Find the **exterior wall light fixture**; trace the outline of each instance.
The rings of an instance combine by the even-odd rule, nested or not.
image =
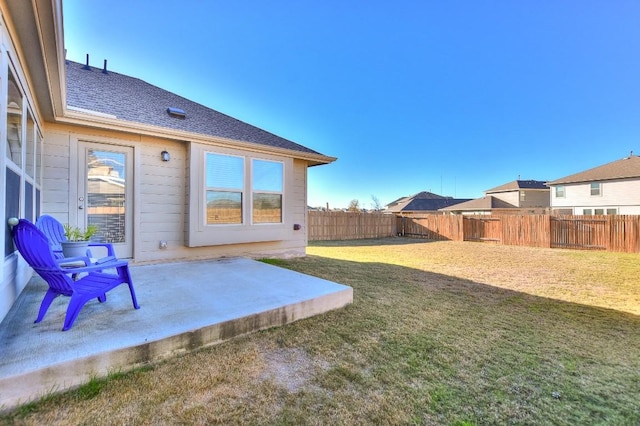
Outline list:
[[[167,162],[170,161],[170,155],[168,151],[164,150],[161,153],[162,162],[163,161]]]

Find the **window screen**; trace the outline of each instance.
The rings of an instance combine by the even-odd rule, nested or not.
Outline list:
[[[255,159],[252,162],[252,169],[253,177],[252,181],[253,197],[253,204],[252,219],[253,223],[282,223],[282,203],[283,181],[283,163],[279,162]]]
[[[244,168],[244,158],[235,156],[207,153],[206,156],[205,177],[206,187],[206,224],[242,224],[243,210]]]

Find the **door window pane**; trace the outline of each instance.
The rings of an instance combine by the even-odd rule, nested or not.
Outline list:
[[[91,149],[87,149],[87,197],[86,202],[87,224],[98,226],[98,231],[92,240],[97,242],[120,243],[125,243],[125,231],[126,217],[125,213],[126,167],[127,158],[124,152],[107,151]]]

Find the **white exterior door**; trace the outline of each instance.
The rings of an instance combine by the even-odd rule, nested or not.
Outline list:
[[[133,258],[133,204],[132,200],[133,188],[133,148],[129,147],[89,142],[79,142],[78,168],[79,174],[77,193],[77,221],[79,227],[84,228],[90,225],[97,225],[98,231],[92,241],[112,243],[119,258]]]

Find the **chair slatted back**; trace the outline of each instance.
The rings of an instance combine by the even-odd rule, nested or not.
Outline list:
[[[59,266],[52,250],[47,236],[28,220],[20,219],[18,224],[13,229],[13,239],[16,246],[22,256],[31,267],[53,288],[61,294],[70,296],[73,292],[72,284],[73,280],[68,276],[66,271]]]
[[[45,234],[48,239],[56,258],[63,258],[61,243],[68,240],[65,234],[63,225],[56,219],[48,215],[41,215],[36,222],[36,227]]]

